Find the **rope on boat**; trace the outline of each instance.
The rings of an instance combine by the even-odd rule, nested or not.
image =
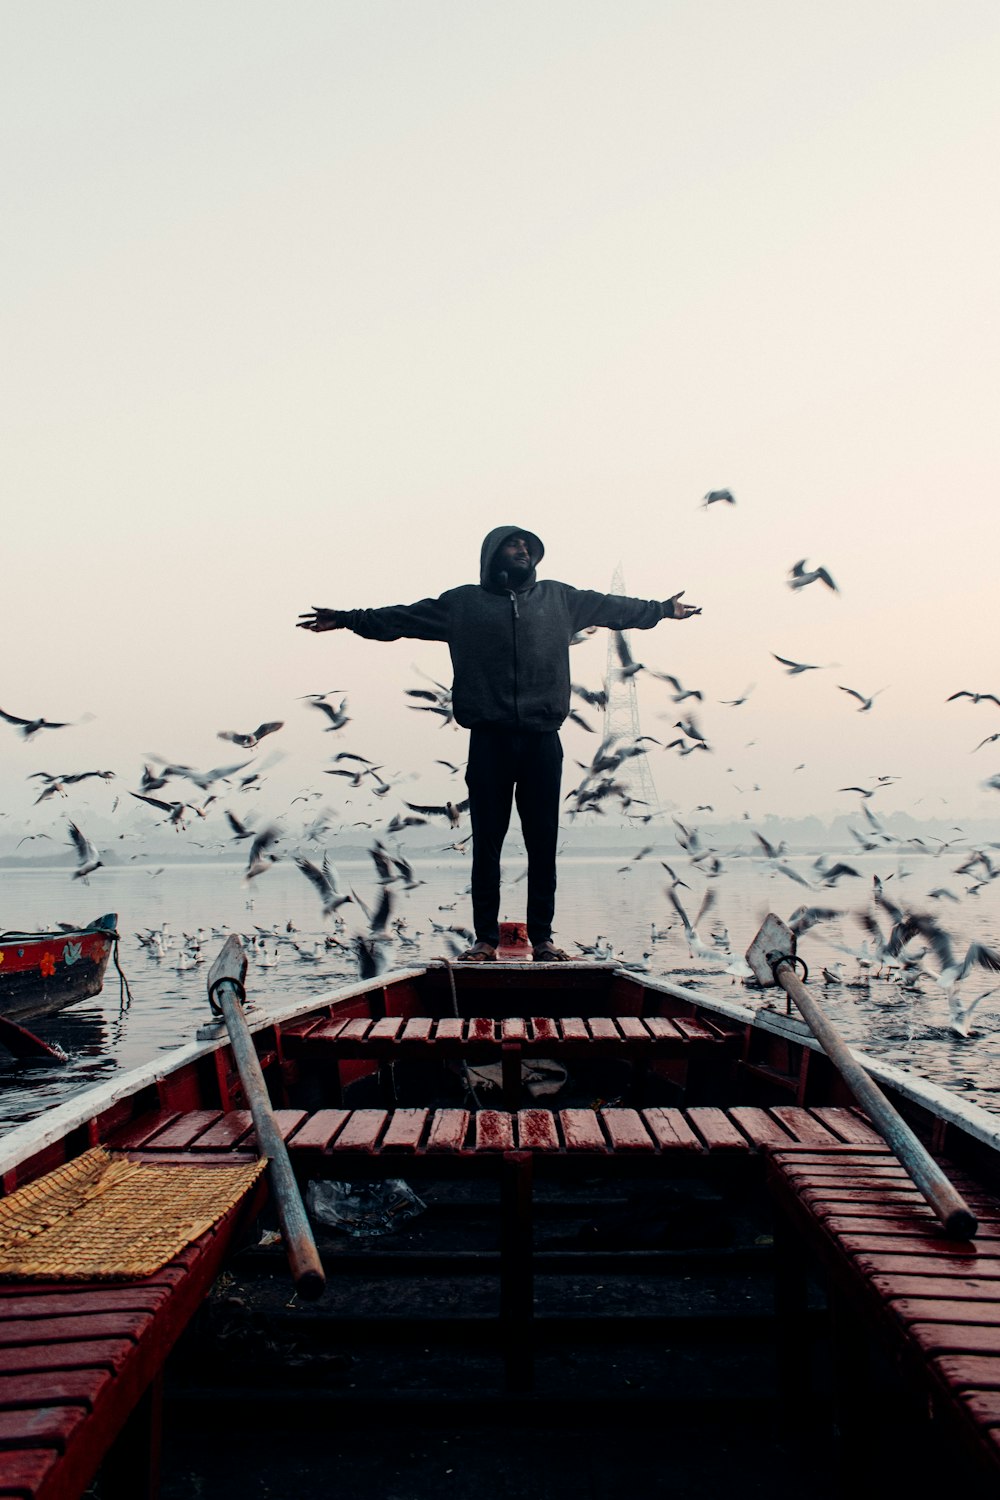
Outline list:
[[[116,929],[108,934],[113,940],[112,954],[114,965],[118,973],[120,984],[120,1011],[124,1011],[131,1005],[133,998],[128,981],[120,964],[119,953],[120,935]]]

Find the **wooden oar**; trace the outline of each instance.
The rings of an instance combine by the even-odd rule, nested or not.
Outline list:
[[[64,1063],[68,1061],[66,1052],[57,1044],[47,1043],[25,1028],[5,1017],[0,1017],[0,1043],[14,1056],[20,1059],[41,1059]]]
[[[325,1289],[325,1276],[310,1225],[286,1147],[273,1113],[259,1059],[242,1009],[247,960],[240,938],[231,934],[208,974],[209,1000],[220,1009],[225,1020],[236,1064],[254,1125],[258,1146],[269,1160],[269,1176],[292,1274],[298,1294],[309,1301],[320,1297]]]
[[[769,913],[746,955],[747,962],[762,986],[779,985],[800,1010],[813,1033],[874,1126],[906,1170],[951,1237],[963,1240],[972,1239],[978,1231],[978,1220],[928,1151],[855,1057],[813,997],[795,973],[795,936],[781,919]]]

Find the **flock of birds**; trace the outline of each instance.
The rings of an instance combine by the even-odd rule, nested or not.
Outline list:
[[[471,835],[461,833],[469,802],[455,798],[436,803],[411,802],[400,794],[406,776],[349,749],[334,751],[322,774],[342,779],[349,790],[395,804],[380,821],[359,819],[350,827],[370,829],[375,892],[366,899],[342,882],[327,847],[346,832],[314,786],[291,800],[306,804],[307,817],[292,834],[286,814],[260,822],[231,805],[244,794],[261,788],[268,763],[257,764],[253,752],[285,727],[275,718],[246,731],[218,730],[218,737],[248,755],[206,770],[150,755],[129,795],[179,833],[196,821],[219,834],[215,850],[246,848],[245,883],[255,883],[283,859],[293,864],[317,895],[322,935],[305,938],[291,925],[244,934],[251,957],[264,968],[276,964],[281,950],[305,964],[352,956],[363,978],[379,973],[389,947],[414,956],[428,939],[454,959],[474,937],[461,925],[432,921],[430,933],[412,932],[398,908],[401,898],[423,884],[399,839],[411,828],[439,824],[448,837],[439,852],[467,852]],[[826,984],[849,987],[887,979],[916,995],[928,984],[947,999],[951,1030],[968,1037],[973,1014],[1000,982],[968,998],[962,987],[972,976],[1000,974],[1000,951],[980,941],[961,947],[938,917],[891,899],[877,877],[867,900],[852,913],[865,938],[855,946],[830,936],[826,944],[854,961],[857,978],[845,975],[842,961],[823,967]],[[649,946],[638,961],[616,955],[608,937],[576,945],[581,956],[614,957],[638,970],[649,970],[658,942],[680,940],[706,972],[752,984],[749,970],[715,917],[720,879],[733,859],[747,857],[748,850],[717,848],[698,827],[673,817],[669,849],[651,841],[619,869],[623,875],[641,860],[657,856],[667,876],[664,893],[670,917],[665,928],[651,922]],[[651,828],[664,816],[638,799],[628,764],[654,747],[683,756],[712,749],[696,717],[706,693],[636,659],[624,634],[616,631],[614,679],[622,682],[641,672],[662,685],[679,715],[670,738],[603,734],[589,761],[576,761],[581,775],[565,797],[568,821],[614,813],[631,826]],[[963,837],[932,843],[891,833],[870,804],[896,778],[880,775],[870,785],[840,788],[859,795],[858,823],[849,830],[861,852],[961,854],[954,873],[965,878],[965,895],[975,895],[1000,877],[992,843],[976,849]],[[784,846],[753,830],[752,857],[817,898],[793,911],[787,922],[797,936],[851,914],[822,901],[843,882],[866,879],[849,861],[817,857],[808,875],[792,866]],[[162,927],[136,935],[150,958],[185,970],[204,961],[205,932],[176,940]],[[113,770],[55,773],[38,769],[28,778],[41,783],[35,805],[69,796],[83,781],[114,781]],[[586,734],[598,735],[591,718],[607,711],[613,681],[595,688],[574,682],[571,721]],[[450,688],[427,677],[427,685],[405,689],[408,709],[454,723]],[[322,733],[340,735],[351,721],[344,689],[306,695],[302,702],[323,720]],[[105,865],[101,853],[75,818],[66,820],[76,859],[74,878],[86,881]],[[21,717],[0,709],[0,716],[27,740],[70,727],[69,721]],[[801,559],[789,570],[788,587],[798,591],[817,583],[837,592],[831,572]],[[706,884],[693,920],[679,892],[692,889],[682,874],[696,875]],[[1000,696],[960,689],[947,699],[1000,706]],[[772,652],[776,661],[793,677],[818,668]],[[867,713],[883,690],[869,694],[838,684]],[[928,900],[957,903],[963,898],[944,884],[931,891]],[[736,504],[730,490],[706,493],[702,505]],[[752,683],[738,698],[719,701],[734,710],[744,704],[754,689]],[[459,778],[462,765],[438,758],[448,777]],[[976,749],[1000,739],[1000,730],[983,738]],[[683,874],[677,869],[677,848],[688,861]],[[20,841],[53,836],[37,832]],[[1000,776],[985,783],[1000,789]]]

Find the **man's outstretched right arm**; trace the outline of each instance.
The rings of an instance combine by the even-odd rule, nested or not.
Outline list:
[[[448,639],[448,610],[444,600],[428,598],[411,605],[395,605],[372,609],[344,610],[316,607],[300,615],[296,627],[318,633],[338,629],[348,629],[365,638],[384,641],[411,638],[443,641]]]

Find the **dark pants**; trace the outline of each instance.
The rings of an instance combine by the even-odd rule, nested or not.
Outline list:
[[[527,853],[527,928],[529,940],[534,946],[551,938],[556,886],[556,860],[561,786],[562,748],[557,731],[535,732],[476,727],[471,730],[466,775],[473,840],[473,857],[471,887],[475,938],[496,945],[499,939],[500,856],[515,799]]]

